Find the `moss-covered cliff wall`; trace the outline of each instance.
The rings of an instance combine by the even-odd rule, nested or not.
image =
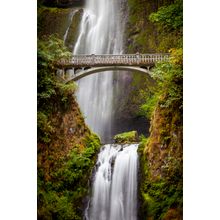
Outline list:
[[[68,25],[68,15],[70,14],[71,10],[70,8],[64,9],[55,8],[43,7],[39,7],[38,10],[37,14],[38,16],[38,38],[41,38],[46,35],[57,34],[60,39],[63,39],[64,35]]]
[[[126,35],[127,45],[127,52],[129,53],[138,52],[142,53],[163,52],[167,52],[172,47],[176,47],[176,45],[181,44],[177,36],[182,34],[178,31],[174,32],[172,31],[164,33],[161,29],[158,29],[156,24],[152,23],[150,19],[150,15],[158,10],[160,7],[169,5],[175,2],[173,0],[128,0],[129,6],[129,18],[128,22]]]
[[[50,36],[38,41],[38,161],[38,219],[81,219],[83,214],[83,200],[88,194],[89,187],[88,183],[96,160],[96,156],[100,146],[100,140],[98,136],[92,133],[85,123],[74,96],[76,86],[74,83],[64,84],[56,74],[56,69],[53,67],[56,60],[62,57],[67,58],[72,55],[63,45],[63,41],[54,36]]]
[[[170,33],[165,33],[161,30],[157,28],[157,25],[152,22],[149,17],[152,13],[157,11],[161,6],[165,6],[175,2],[172,0],[128,0],[128,9],[126,12],[128,13],[124,39],[125,39],[125,53],[129,53],[134,54],[138,52],[143,53],[163,52],[167,52],[172,47],[174,47],[182,41],[175,35],[181,35],[177,30],[175,34],[172,30]],[[154,90],[155,80],[141,73],[133,72],[132,74],[128,74],[122,79],[123,83],[120,85],[125,85],[123,89],[122,86],[118,95],[115,99],[116,112],[115,116],[117,120],[115,121],[123,121],[123,125],[124,124],[129,121],[138,121],[140,129],[142,134],[148,135],[150,116],[145,119],[146,113],[142,111],[142,107],[146,100],[151,97]],[[136,131],[138,126],[135,128],[130,127],[130,130],[135,129]],[[116,124],[117,128],[121,125]],[[118,132],[123,132],[122,130],[118,130]]]
[[[139,114],[144,115],[150,120],[149,138],[143,138],[139,148],[140,160],[140,180],[139,197],[140,201],[139,206],[139,219],[170,219],[182,220],[182,180],[183,176],[182,167],[183,163],[182,120],[182,41],[182,0],[155,1],[147,0],[129,0],[129,17],[126,34],[127,44],[127,53],[170,52],[171,52],[171,58],[170,62],[158,64],[152,69],[153,83],[151,83],[144,77],[139,80],[138,87],[136,91],[132,89],[127,105],[132,107],[132,100],[136,100],[137,105],[139,108]],[[132,83],[138,81],[138,75],[134,74],[132,78]]]
[[[55,8],[41,6],[39,7],[38,8],[38,28],[37,26],[38,34],[38,38],[41,39],[46,36],[49,36],[53,34],[56,34],[58,38],[63,39],[64,39],[65,33],[66,35],[65,44],[69,49],[71,51],[73,50],[73,46],[76,41],[77,36],[79,28],[79,25],[83,11],[83,9],[79,7],[67,8]],[[71,14],[74,13],[74,15],[71,20]],[[66,32],[68,28],[68,32],[66,33]]]

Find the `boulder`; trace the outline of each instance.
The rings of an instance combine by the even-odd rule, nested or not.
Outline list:
[[[140,140],[139,139],[137,131],[130,131],[128,132],[124,132],[126,133],[116,134],[118,135],[114,136],[114,139],[115,143],[122,144],[136,143]]]

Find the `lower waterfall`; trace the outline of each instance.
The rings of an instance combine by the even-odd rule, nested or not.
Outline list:
[[[137,183],[138,161],[138,156],[137,152],[138,144],[116,145],[118,144],[107,144],[102,147],[100,152],[98,158],[96,165],[96,172],[94,178],[92,189],[92,196],[90,200],[89,204],[85,212],[85,220],[137,220]]]

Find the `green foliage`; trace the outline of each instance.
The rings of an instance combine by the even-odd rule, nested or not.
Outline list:
[[[57,179],[62,179],[62,182],[60,182],[55,186],[59,186],[55,189],[59,191],[62,190],[69,190],[74,189],[74,187],[78,185],[79,186],[84,182],[88,180],[88,170],[92,170],[91,169],[94,165],[94,157],[98,150],[100,145],[100,141],[98,137],[94,134],[93,134],[89,136],[88,136],[85,141],[85,146],[86,146],[83,152],[79,152],[79,148],[77,147],[70,152],[67,158],[61,158],[62,164],[63,164],[61,168],[55,173],[54,172],[54,177]]]
[[[172,48],[180,48],[175,50],[180,52],[182,52],[182,24],[183,26],[182,17],[182,1],[178,0],[173,3],[173,1],[163,1],[163,3],[155,3],[143,0],[144,1],[129,0],[130,13],[129,20],[128,37],[133,41],[128,46],[128,51],[132,53],[137,51],[142,52],[155,52],[153,51],[162,52],[168,52]],[[150,119],[158,103],[162,107],[171,108],[175,105],[182,110],[182,87],[182,65],[177,63],[173,63],[171,58],[170,62],[157,64],[153,71],[153,77],[158,84],[150,89],[146,85],[145,88],[139,88],[136,102],[138,105],[139,110],[137,113],[138,115],[145,116]],[[172,56],[178,58],[182,63],[182,57],[180,58],[178,54],[172,50]],[[151,13],[153,11],[157,10],[157,7],[159,7],[158,11]]]
[[[179,108],[181,110],[183,106],[182,97],[183,99],[183,76],[182,57],[182,49],[180,48],[181,49],[171,51],[171,58],[170,62],[164,62],[156,64],[156,68],[153,69],[152,77],[158,82],[158,95],[160,99],[160,103],[159,103],[161,107],[167,107],[165,108],[175,107]]]
[[[143,216],[146,216],[150,218],[161,220],[169,209],[173,208],[178,209],[180,213],[182,212],[183,198],[183,194],[182,171],[182,161],[178,161],[177,159],[169,157],[167,163],[167,167],[169,173],[166,178],[152,179],[150,174],[149,165],[147,159],[144,155],[145,155],[144,149],[146,145],[150,139],[143,137],[139,147],[138,151],[140,155],[141,182],[140,184],[141,206],[140,210]]]
[[[140,135],[139,139],[140,139],[139,145],[138,148],[138,152],[140,155],[140,159],[143,160],[144,160],[143,155],[143,154],[145,147],[147,144],[149,140],[149,138],[144,136],[145,135]]]
[[[92,135],[87,136],[86,141],[85,139],[86,148],[84,152],[84,156],[91,158],[92,158],[99,148],[100,146],[100,142],[101,142],[99,137],[95,134],[90,134]]]
[[[82,199],[86,196],[88,192],[88,188],[87,183],[90,176],[92,170],[95,164],[95,157],[100,147],[100,140],[98,136],[94,134],[89,134],[85,139],[85,147],[83,151],[80,151],[78,146],[75,146],[66,157],[61,158],[56,162],[61,165],[57,170],[51,173],[52,180],[48,181],[43,180],[42,172],[38,171],[38,217],[41,219],[56,219],[60,220],[65,219],[72,219],[76,220],[81,219],[82,203]]]
[[[77,220],[81,219],[82,213],[82,199],[88,194],[88,180],[95,163],[95,158],[100,146],[100,140],[97,135],[88,133],[81,144],[74,144],[69,153],[67,152],[58,156],[54,156],[51,152],[55,151],[51,143],[52,138],[54,138],[55,130],[54,119],[59,112],[63,114],[69,111],[69,106],[71,106],[74,100],[73,95],[76,89],[76,85],[72,83],[65,84],[56,77],[56,69],[55,65],[58,60],[70,58],[71,54],[63,45],[63,41],[54,36],[49,37],[38,41],[38,125],[38,141],[49,146],[50,156],[47,156],[46,160],[51,162],[49,178],[46,178],[45,170],[42,168],[38,168],[38,219],[64,219],[68,220],[73,219]],[[47,146],[44,151],[48,151]],[[77,120],[78,124],[80,119]],[[61,149],[63,147],[57,147]]]
[[[48,120],[48,116],[42,112],[39,111],[37,115],[37,126],[39,133],[38,132],[39,138],[40,140],[46,143],[49,143],[50,141],[50,137],[49,139],[50,135],[54,132],[54,130],[53,126],[52,126],[50,121]]]
[[[178,0],[173,3],[173,0],[158,1],[136,0],[128,0],[129,10],[129,17],[127,33],[129,41],[128,46],[128,53],[135,53],[138,51],[142,53],[146,52],[168,52],[169,49],[175,47],[182,47],[182,31],[183,21],[182,19],[183,15],[182,10],[183,6],[182,4],[182,0]]]
[[[64,45],[63,42],[64,41],[60,39],[55,35],[51,35],[47,37],[45,37],[41,40],[38,40],[38,54],[37,52],[38,58],[38,65],[42,65],[45,66],[53,64],[54,62],[59,60],[62,58],[66,59],[70,58],[72,54],[70,53]]]
[[[169,108],[171,111],[176,108],[181,111],[183,107],[183,79],[182,56],[182,48],[176,49],[171,50],[171,54],[170,61],[157,63],[155,67],[152,71],[152,76],[157,83],[157,88],[155,88],[154,93],[149,95],[146,99],[146,102],[141,106],[140,111],[142,115],[145,114],[149,119],[158,103],[162,108]]]
[[[171,5],[161,7],[157,12],[153,13],[149,16],[150,21],[154,22],[155,23],[159,26],[160,29],[163,29],[167,31],[171,31],[182,28],[183,24],[183,5],[182,0],[176,0],[174,4],[169,4]]]
[[[147,182],[142,189],[143,189],[142,193],[144,206],[146,206],[147,214],[148,217],[153,216],[155,220],[156,219],[163,219],[164,214],[171,208],[176,208],[181,209],[182,207],[182,184],[176,183],[170,183],[169,181],[163,180],[157,180],[159,181],[151,182]]]
[[[175,210],[180,214],[182,211],[182,168],[181,143],[181,124],[182,117],[183,99],[183,63],[182,52],[183,41],[182,37],[183,17],[183,9],[182,0],[149,1],[143,0],[129,0],[128,3],[130,7],[129,26],[127,31],[129,42],[128,51],[132,53],[138,52],[170,52],[171,56],[169,62],[157,63],[152,70],[152,76],[156,83],[155,87],[150,90],[148,88],[140,89],[138,98],[142,97],[144,100],[140,108],[139,114],[144,115],[149,119],[153,119],[151,123],[151,135],[149,138],[141,137],[141,142],[138,149],[140,161],[140,219],[164,219],[167,214],[168,210]]]
[[[53,130],[51,126],[50,119],[51,114],[55,111],[59,109],[62,111],[68,110],[68,103],[70,103],[72,99],[72,96],[76,89],[76,85],[73,83],[65,84],[59,80],[56,76],[56,71],[55,64],[58,60],[63,59],[68,59],[71,57],[71,53],[63,46],[63,41],[53,35],[42,40],[38,40],[38,54],[37,52],[38,60],[37,92],[38,114],[38,139],[46,143],[50,142],[50,136]]]
[[[126,132],[119,134],[115,136],[114,137],[115,142],[118,143],[122,144],[123,142],[123,144],[132,143],[138,142],[138,136],[137,131],[129,131],[131,132]]]
[[[183,76],[182,61],[182,49],[171,49],[171,54],[170,61],[168,62],[157,63],[152,72],[152,77],[156,80],[157,84],[154,95],[150,100],[148,99],[142,107],[146,111],[151,108],[151,113],[159,106],[161,114],[160,119],[162,124],[158,131],[158,138],[161,144],[170,143],[170,148],[175,148],[175,140],[170,135],[170,131],[176,131],[177,122],[181,121],[182,115],[183,100],[182,99],[183,94],[182,81]],[[153,219],[162,219],[169,209],[177,209],[180,214],[182,211],[182,161],[178,156],[178,159],[174,157],[168,156],[164,158],[163,165],[161,167],[161,172],[163,172],[164,178],[152,179],[150,175],[150,170],[148,166],[148,162],[145,156],[145,152],[147,144],[152,139],[149,139],[140,146],[146,146],[141,149],[141,165],[142,173],[141,192],[142,206],[141,208],[144,216],[153,217]],[[182,125],[178,123],[178,127]]]
[[[149,15],[149,19],[152,23],[156,25],[158,34],[158,40],[159,42],[158,47],[158,51],[167,51],[171,48],[175,47],[176,48],[181,48],[183,45],[183,40],[182,36],[183,28],[183,4],[182,0],[177,0],[172,4],[168,4],[170,5],[160,7],[158,11]]]
[[[52,191],[44,192],[46,191],[40,191],[38,194],[38,206],[42,207],[41,208],[39,212],[38,210],[38,215],[40,219],[63,219],[67,220],[72,219],[79,219],[81,218],[76,218],[76,212],[73,208],[71,202],[73,202],[69,200],[68,196],[64,195],[59,196],[56,192]]]
[[[154,94],[148,93],[148,96],[146,98],[146,102],[141,105],[140,108],[139,114],[143,116],[145,116],[149,119],[150,119],[155,107],[157,103],[157,98],[156,94]]]

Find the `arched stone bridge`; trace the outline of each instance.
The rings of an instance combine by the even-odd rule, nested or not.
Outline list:
[[[72,81],[76,81],[86,76],[99,72],[109,71],[116,70],[121,70],[136,71],[141,72],[146,74],[150,74],[150,68],[154,66],[156,62],[161,61],[169,61],[169,53],[157,54],[142,54],[136,53],[138,54],[132,54],[112,55],[114,54],[104,55],[74,55],[71,60],[61,60],[55,65],[60,69],[59,73],[66,82]],[[73,74],[65,74],[71,69]]]

